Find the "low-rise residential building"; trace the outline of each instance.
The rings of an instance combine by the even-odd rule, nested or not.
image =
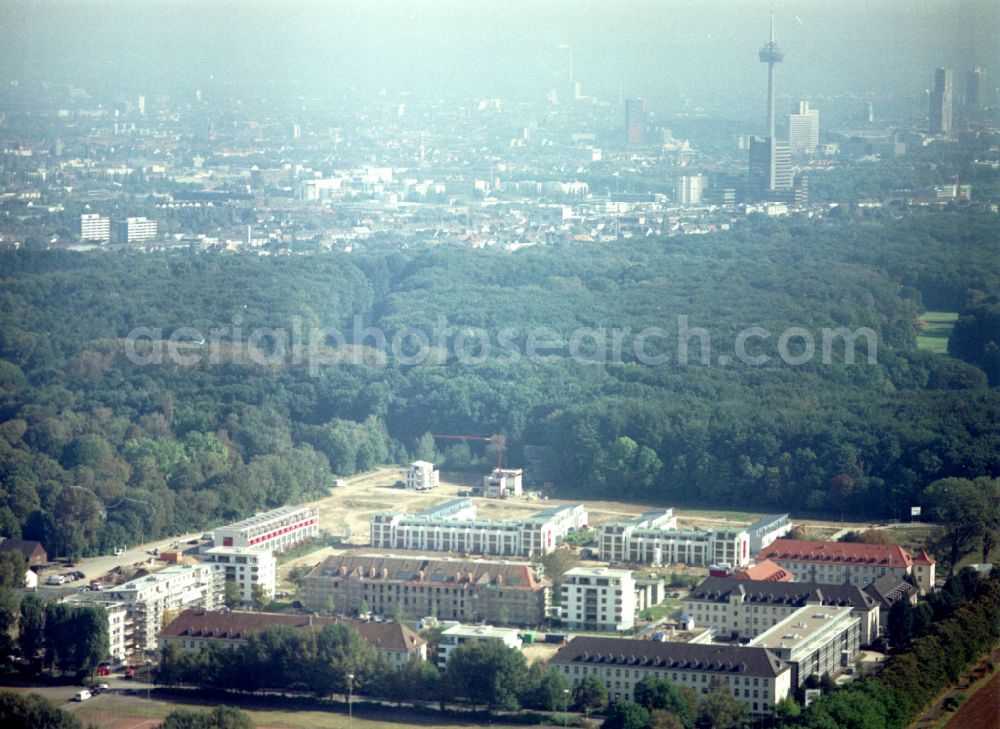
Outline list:
[[[895,603],[904,600],[913,605],[917,604],[918,589],[908,581],[895,574],[887,574],[880,577],[863,589],[866,593],[880,605],[880,627],[883,634],[887,633],[889,612]]]
[[[774,514],[763,516],[745,528],[748,532],[750,540],[749,546],[750,554],[756,554],[771,544],[777,539],[783,537],[792,530],[789,514]]]
[[[494,627],[489,625],[463,625],[459,624],[448,628],[442,633],[438,646],[437,660],[439,669],[444,669],[453,651],[460,646],[467,643],[486,641],[497,641],[518,650],[522,647],[522,641],[516,629]]]
[[[203,560],[214,565],[216,569],[222,573],[226,582],[232,582],[237,585],[241,600],[246,603],[253,602],[255,589],[259,590],[269,597],[273,596],[276,588],[276,558],[270,549],[253,549],[241,547],[229,547],[217,546],[205,550],[201,556]]]
[[[306,576],[301,582],[302,600],[307,608],[356,615],[366,612],[376,616],[393,617],[400,613],[413,617],[434,616],[440,619],[534,626],[546,619],[550,596],[550,582],[539,580],[530,564],[474,560],[397,556],[344,554],[329,557]]]
[[[792,668],[766,648],[758,647],[726,646],[709,643],[679,643],[617,638],[577,636],[559,650],[550,661],[550,670],[560,671],[574,687],[587,675],[597,676],[607,687],[612,701],[634,700],[634,686],[646,677],[668,680],[679,686],[687,687],[703,695],[716,686],[724,687],[733,697],[746,705],[751,714],[759,715],[771,713],[775,704],[788,696],[792,688]]]
[[[519,469],[507,469],[495,468],[489,475],[484,476],[483,491],[487,498],[504,498],[521,496],[523,491],[523,471]]]
[[[407,472],[405,482],[407,490],[430,490],[439,486],[440,473],[434,466],[434,464],[426,461],[414,461]]]
[[[747,646],[765,648],[791,666],[793,671],[792,686],[799,687],[811,676],[819,678],[828,673],[831,677],[852,666],[860,650],[860,621],[851,607],[807,606],[799,609],[753,639]]]
[[[725,565],[731,567],[741,567],[749,563],[749,536],[746,530],[741,528],[723,528],[710,530],[666,528],[662,526],[647,526],[644,514],[639,519],[602,526],[600,538],[600,557],[603,561],[661,565],[679,563],[695,566]]]
[[[48,563],[48,556],[46,551],[39,541],[5,538],[0,537],[0,553],[5,552],[18,552],[24,557],[26,566],[30,568]]]
[[[639,516],[632,519],[605,524],[600,531],[599,551],[601,560],[614,563],[629,561],[629,538],[636,529],[660,529],[667,530],[676,528],[677,522],[672,508],[649,510]]]
[[[210,564],[198,563],[171,566],[157,572],[93,594],[101,596],[100,601],[119,602],[123,604],[133,630],[131,643],[126,646],[126,653],[131,653],[157,649],[157,637],[162,626],[165,615],[194,607],[213,609],[223,604],[223,575]]]
[[[692,616],[696,625],[711,628],[718,635],[744,639],[756,637],[780,622],[796,611],[807,606],[830,607],[849,607],[859,620],[861,644],[866,645],[875,641],[879,634],[880,605],[859,587],[851,585],[828,585],[812,583],[751,581],[728,578],[710,577],[694,588],[684,600],[685,612]]]
[[[627,630],[634,626],[636,609],[636,585],[631,571],[596,567],[577,567],[564,572],[561,584],[560,614],[563,622],[573,629],[592,630]]]
[[[922,549],[919,569],[914,569],[914,558],[899,545],[779,539],[757,555],[758,560],[769,559],[793,573],[796,581],[831,584],[847,583],[864,587],[885,574],[896,574],[902,578],[912,573],[922,593],[934,590],[935,563]]]
[[[385,511],[374,514],[371,521],[371,541],[374,548],[403,549],[508,556],[527,556],[551,552],[568,532],[584,526],[587,522],[587,513],[582,504],[563,505],[541,511],[527,518],[491,521],[475,519],[475,507],[469,499],[455,499],[417,514],[393,511]]]
[[[246,643],[252,635],[259,633],[272,626],[283,626],[301,630],[318,630],[335,623],[344,624],[356,630],[366,642],[387,658],[393,666],[400,667],[415,659],[427,660],[427,643],[421,636],[406,626],[396,622],[373,622],[340,617],[235,611],[212,611],[192,608],[181,613],[162,630],[160,637],[162,645],[174,645],[185,652],[199,652],[211,642],[236,648]]]
[[[280,553],[319,535],[318,508],[310,506],[283,506],[267,512],[260,513],[236,523],[216,528],[213,533],[213,546],[235,547],[267,549]]]

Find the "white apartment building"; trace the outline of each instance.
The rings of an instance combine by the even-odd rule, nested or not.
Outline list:
[[[88,241],[106,243],[110,242],[110,218],[96,213],[85,213],[80,215],[80,236],[82,241]]]
[[[746,528],[749,534],[750,540],[749,548],[750,554],[755,555],[778,539],[789,533],[792,529],[789,514],[774,514],[763,516],[751,524]]]
[[[742,528],[723,528],[711,530],[680,530],[667,525],[676,523],[671,514],[662,513],[657,517],[655,511],[628,522],[613,523],[602,527],[600,539],[600,557],[602,561],[661,565],[679,563],[695,566],[727,565],[731,567],[743,567],[750,563],[748,531]]]
[[[635,625],[636,587],[631,571],[618,569],[578,567],[564,573],[561,589],[561,600],[560,611],[563,622],[573,629],[582,630],[627,630]]]
[[[212,564],[223,575],[226,582],[234,582],[238,587],[242,601],[246,603],[252,602],[254,598],[254,588],[258,586],[267,596],[273,596],[276,588],[276,558],[270,549],[219,546],[208,549],[201,555],[204,561]]]
[[[811,109],[808,101],[799,101],[797,110],[789,115],[789,144],[793,152],[804,153],[812,152],[819,144],[819,110]]]
[[[439,642],[437,659],[439,669],[444,669],[452,652],[461,645],[472,642],[489,641],[498,641],[519,651],[522,646],[522,641],[518,634],[519,630],[511,628],[500,628],[487,625],[465,625],[459,624],[446,629],[442,634]]]
[[[799,609],[751,641],[748,646],[765,648],[791,666],[793,671],[792,686],[799,687],[811,676],[822,677],[825,673],[833,676],[852,666],[860,650],[860,620],[854,615],[851,607],[807,606]]]
[[[730,577],[709,577],[693,589],[684,600],[684,609],[699,627],[712,628],[717,636],[745,639],[754,639],[803,607],[850,607],[854,616],[859,620],[861,645],[868,645],[878,638],[881,610],[878,602],[858,586],[848,584],[830,585],[811,583],[756,581],[743,580]]]
[[[678,204],[686,206],[693,206],[701,204],[704,191],[707,187],[707,179],[704,175],[698,174],[692,175],[680,175],[676,178],[675,189],[675,200]]]
[[[407,490],[428,490],[436,488],[439,484],[440,472],[434,468],[434,464],[426,461],[414,461],[407,472],[405,482]]]
[[[318,516],[318,508],[309,506],[285,506],[266,512],[260,513],[239,522],[214,529],[213,534],[213,546],[265,549],[280,553],[319,535]]]
[[[127,617],[131,621],[133,632],[131,644],[126,647],[127,653],[157,649],[157,636],[163,625],[164,615],[193,607],[212,609],[223,604],[223,575],[210,564],[199,563],[194,565],[175,565],[157,572],[105,590],[102,594],[102,600],[123,603]]]
[[[587,675],[594,675],[606,685],[611,701],[634,700],[634,686],[647,676],[667,680],[701,694],[707,694],[714,682],[720,682],[733,697],[746,705],[752,715],[771,714],[775,704],[788,696],[792,688],[792,668],[766,648],[688,643],[677,643],[619,638],[578,636],[562,647],[550,661],[550,669],[560,671],[574,687]]]
[[[83,606],[94,606],[102,608],[107,615],[109,636],[109,658],[113,664],[123,664],[132,653],[133,626],[125,604],[119,601],[100,599],[90,599],[94,593],[84,592],[71,595],[66,600],[67,604]]]
[[[588,516],[582,504],[560,506],[541,511],[526,519],[489,521],[476,519],[475,507],[469,499],[456,499],[417,514],[386,511],[374,514],[371,523],[371,543],[376,548],[398,549],[512,556],[530,556],[534,553],[547,553],[554,550],[565,534],[586,525]]]
[[[489,475],[485,476],[483,490],[487,498],[500,498],[517,497],[522,495],[523,470],[519,469],[507,469],[495,468]]]
[[[145,217],[129,217],[124,220],[117,223],[117,241],[120,243],[134,243],[148,241],[157,239],[157,224],[156,220],[152,220]]]

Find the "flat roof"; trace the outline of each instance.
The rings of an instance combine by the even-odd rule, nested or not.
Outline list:
[[[616,577],[631,576],[633,571],[624,569],[614,569],[602,567],[576,567],[565,572],[564,575],[592,576],[597,577],[608,577],[606,576]]]
[[[256,526],[280,518],[290,516],[303,511],[316,510],[315,507],[301,505],[299,506],[284,506],[265,512],[258,513],[241,521],[216,528],[216,531],[225,530],[241,530],[249,527]]]
[[[810,605],[800,608],[752,640],[748,645],[772,649],[795,649],[807,643],[820,633],[850,614],[854,608],[822,605]]]
[[[477,637],[486,639],[493,638],[499,639],[518,638],[519,630],[512,628],[503,628],[486,625],[464,625],[460,624],[451,627],[443,631],[443,635],[454,635],[468,637]]]

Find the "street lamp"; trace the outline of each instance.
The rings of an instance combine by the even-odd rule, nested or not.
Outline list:
[[[352,706],[353,684],[354,674],[348,672],[347,676],[348,682],[348,708],[349,718],[348,729],[351,729],[352,723]]]

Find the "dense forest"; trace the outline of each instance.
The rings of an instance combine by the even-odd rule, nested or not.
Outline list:
[[[564,497],[614,496],[648,503],[738,505],[750,509],[897,517],[921,501],[926,486],[941,478],[1000,476],[1000,405],[996,291],[1000,291],[995,214],[960,208],[910,212],[842,208],[821,219],[752,220],[716,235],[507,252],[446,247],[301,257],[24,251],[0,254],[0,533],[41,540],[53,554],[84,554],[165,534],[200,529],[268,507],[325,494],[335,477],[415,456],[432,457],[455,469],[489,461],[477,447],[435,445],[426,433],[499,433],[508,437],[510,464],[521,465],[526,444],[549,446],[548,477]],[[917,349],[918,316],[925,308],[961,313],[946,356]],[[834,338],[824,364],[822,331],[871,329],[855,340],[855,362],[846,362],[844,338]],[[745,341],[749,363],[732,356],[749,326],[762,328]],[[787,342],[780,335],[793,326],[815,340],[812,358],[800,331]]]

